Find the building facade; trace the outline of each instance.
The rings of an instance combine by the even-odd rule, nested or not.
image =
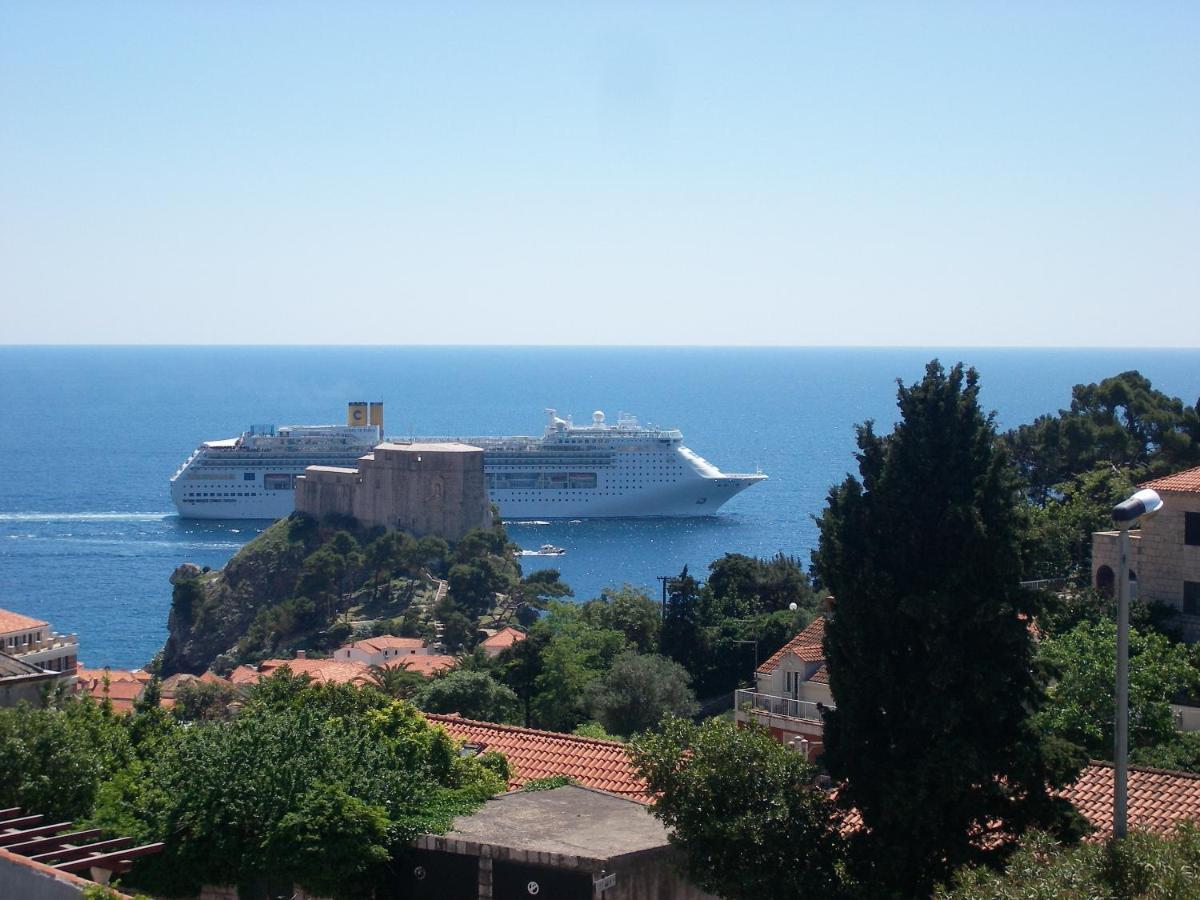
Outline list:
[[[823,750],[823,713],[834,706],[825,665],[823,643],[826,618],[820,615],[800,633],[759,666],[755,674],[755,689],[735,691],[735,720],[741,723],[753,721],[767,728],[776,739],[814,760]]]
[[[1141,484],[1158,492],[1164,502],[1161,510],[1154,516],[1145,520],[1139,529],[1130,533],[1130,573],[1134,594],[1139,600],[1166,604],[1180,611],[1182,630],[1189,641],[1200,641],[1200,467]],[[1119,573],[1119,531],[1094,532],[1092,542],[1092,583],[1097,589],[1110,594],[1115,590]]]
[[[73,674],[78,664],[78,644],[75,634],[65,635],[55,633],[47,622],[0,608],[0,652],[47,671],[67,675]]]
[[[483,468],[483,450],[466,444],[446,443],[400,443],[380,443],[372,452],[359,459],[357,469],[310,465],[296,480],[295,509],[319,519],[331,514],[352,517],[367,527],[379,526],[398,529],[416,536],[435,535],[454,542],[473,529],[490,527],[493,519]]]

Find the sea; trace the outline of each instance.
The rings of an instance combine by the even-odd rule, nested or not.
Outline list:
[[[855,470],[855,425],[871,419],[884,431],[896,421],[896,383],[918,381],[928,360],[963,361],[980,371],[982,401],[1002,430],[1069,406],[1072,386],[1136,368],[1162,390],[1193,405],[1200,396],[1200,350],[977,349],[445,347],[5,347],[0,348],[0,607],[48,620],[57,631],[79,635],[81,661],[88,666],[139,667],[148,662],[165,641],[171,570],[185,561],[219,568],[267,523],[186,521],[176,515],[168,496],[168,478],[202,440],[235,436],[254,423],[311,424],[343,422],[347,400],[383,400],[388,435],[541,434],[548,406],[586,423],[594,410],[635,413],[642,421],[683,430],[685,444],[726,471],[762,471],[769,476],[708,518],[510,523],[509,535],[526,549],[550,542],[566,549],[564,557],[524,557],[523,568],[557,567],[580,601],[624,582],[657,593],[659,577],[689,570],[702,578],[710,562],[727,552],[795,555],[807,564],[828,489]]]

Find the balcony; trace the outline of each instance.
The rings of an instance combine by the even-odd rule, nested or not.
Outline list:
[[[767,724],[763,719],[780,718],[821,725],[824,719],[818,703],[759,693],[754,691],[741,689],[735,692],[735,713],[739,721],[743,721],[743,714],[754,713],[759,720]]]

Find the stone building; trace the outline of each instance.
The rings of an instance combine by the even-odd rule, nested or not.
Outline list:
[[[493,520],[483,469],[483,450],[461,443],[383,443],[359,459],[357,469],[311,465],[297,478],[295,509],[319,519],[332,514],[352,517],[364,525],[396,528],[417,536],[435,535],[454,542],[474,528],[490,527]]]
[[[1141,528],[1130,532],[1130,573],[1135,596],[1143,601],[1164,603],[1180,610],[1183,632],[1190,641],[1200,640],[1200,466],[1177,474],[1150,481],[1140,486],[1158,491],[1164,503],[1159,513],[1143,522]],[[1111,594],[1115,589],[1119,566],[1119,531],[1103,531],[1092,535],[1092,584],[1100,590]]]

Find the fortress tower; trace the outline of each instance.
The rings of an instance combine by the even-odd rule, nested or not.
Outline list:
[[[483,469],[483,449],[461,443],[417,443],[407,444],[384,442],[359,459],[357,469],[311,465],[296,479],[295,508],[318,519],[330,514],[351,516],[367,527],[380,526],[402,530],[416,536],[436,535],[455,542],[472,528],[492,526],[492,514]]]

